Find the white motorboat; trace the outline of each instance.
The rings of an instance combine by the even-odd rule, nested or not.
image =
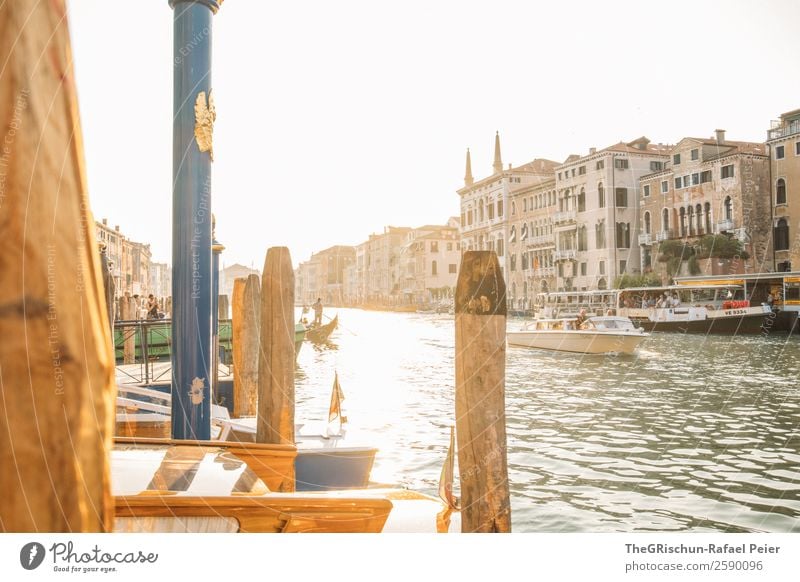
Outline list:
[[[524,347],[587,354],[596,354],[615,353],[632,354],[643,340],[650,335],[641,328],[637,328],[627,317],[611,316],[596,316],[587,319],[579,325],[577,319],[539,319],[531,321],[519,330],[506,332],[509,346]]]

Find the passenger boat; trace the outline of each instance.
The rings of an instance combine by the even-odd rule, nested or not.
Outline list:
[[[313,325],[306,328],[305,338],[314,343],[322,343],[326,341],[337,327],[338,325],[338,313],[331,321],[326,324],[315,326]]]
[[[632,354],[643,340],[649,335],[643,329],[635,327],[629,318],[614,316],[592,316],[578,326],[576,319],[536,319],[523,326],[520,330],[506,332],[509,346],[523,347],[585,354],[600,354],[613,353]]]
[[[635,323],[648,331],[696,333],[745,334],[760,333],[767,319],[772,316],[772,309],[768,304],[754,305],[745,297],[744,288],[740,285],[714,285],[692,286],[684,284],[676,286],[632,288],[619,290],[617,314],[630,318]]]

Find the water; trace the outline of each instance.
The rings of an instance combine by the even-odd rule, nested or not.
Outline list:
[[[800,532],[800,338],[785,335],[741,337],[654,334],[643,343],[637,356],[583,356],[507,348],[506,403],[509,472],[514,530],[531,532],[620,531],[657,531]],[[351,426],[348,438],[380,447],[372,479],[397,484],[435,495],[454,417],[454,324],[453,317],[341,309],[339,327],[328,346],[316,347],[306,341],[299,356],[296,391],[298,420],[320,420],[327,413],[334,370],[338,371],[346,398],[344,405]],[[509,319],[509,328],[519,325],[519,320]]]

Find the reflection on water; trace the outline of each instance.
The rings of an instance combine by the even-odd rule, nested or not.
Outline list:
[[[513,348],[507,351],[506,406],[514,531],[800,531],[800,389],[800,339],[786,336],[714,337],[655,334],[645,341],[636,356],[580,356]],[[454,322],[447,316],[340,310],[340,325],[327,346],[305,343],[298,358],[297,411],[298,421],[321,420],[327,412],[335,368],[339,372],[352,439],[380,447],[373,475],[375,481],[399,483],[434,495],[454,418]]]

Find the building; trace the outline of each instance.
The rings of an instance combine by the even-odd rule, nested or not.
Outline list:
[[[641,177],[639,194],[640,218],[639,246],[643,268],[659,273],[664,283],[677,274],[714,274],[726,272],[755,272],[773,269],[771,237],[772,232],[769,177],[769,161],[764,144],[726,140],[724,130],[717,130],[713,138],[685,138],[668,150],[668,159],[662,169]],[[738,239],[749,258],[735,257],[712,261],[705,258],[705,264],[681,262],[670,273],[667,262],[658,260],[666,241],[679,240],[694,246],[707,234],[723,234]]]
[[[371,234],[367,240],[356,247],[355,252],[356,276],[359,302],[374,305],[394,305],[402,302],[402,294],[400,282],[401,276],[401,270],[400,261],[402,250],[412,229],[408,227],[400,227],[386,226],[382,234]]]
[[[459,218],[451,218],[446,225],[427,225],[410,230],[407,236],[407,243],[401,248],[399,264],[400,301],[405,304],[424,305],[449,300],[454,296],[461,256],[459,234]]]
[[[232,306],[234,281],[238,278],[247,278],[249,275],[254,274],[261,278],[261,272],[257,269],[252,268],[237,263],[220,269],[219,278],[219,295],[225,295],[229,298],[229,302]]]
[[[512,189],[509,193],[509,233],[508,244],[509,262],[506,276],[509,307],[513,310],[526,310],[530,308],[537,293],[555,290],[556,286],[554,253],[555,243],[552,218],[556,207],[555,169],[559,162],[538,159],[528,164],[536,170],[535,180]]]
[[[348,268],[355,264],[356,247],[337,245],[313,254],[309,260],[300,264],[295,272],[295,293],[297,302],[308,305],[313,304],[318,297],[326,304],[343,305],[345,301],[346,289],[345,279]]]
[[[604,289],[613,287],[617,277],[626,274],[640,274],[642,267],[636,236],[638,231],[639,179],[644,175],[660,170],[667,159],[665,146],[651,144],[645,136],[627,143],[619,143],[600,150],[591,147],[588,155],[582,156],[573,155],[555,169],[556,203],[552,219],[555,242],[554,255],[556,270],[557,291]]]
[[[150,268],[150,292],[159,298],[166,297],[170,297],[172,293],[171,284],[171,267],[166,263],[151,263]]]
[[[800,191],[800,109],[781,114],[779,121],[774,121],[767,137],[770,173],[774,251],[774,267],[776,271],[800,270],[800,195],[791,193]]]
[[[133,295],[146,295],[150,293],[150,268],[151,256],[150,245],[131,241],[121,233],[119,225],[109,228],[107,219],[103,218],[101,222],[96,222],[96,234],[98,241],[106,246],[106,252],[110,265],[110,270],[115,281],[116,295],[121,297],[126,293]]]
[[[505,247],[510,235],[510,226],[505,211],[508,205],[511,190],[525,185],[538,184],[550,174],[551,166],[556,163],[545,160],[537,160],[514,168],[510,165],[504,170],[501,156],[499,132],[495,136],[494,158],[491,175],[475,182],[472,173],[470,149],[466,152],[466,168],[463,187],[457,191],[460,198],[460,233],[462,250],[495,250],[502,271],[506,277],[506,266]]]

